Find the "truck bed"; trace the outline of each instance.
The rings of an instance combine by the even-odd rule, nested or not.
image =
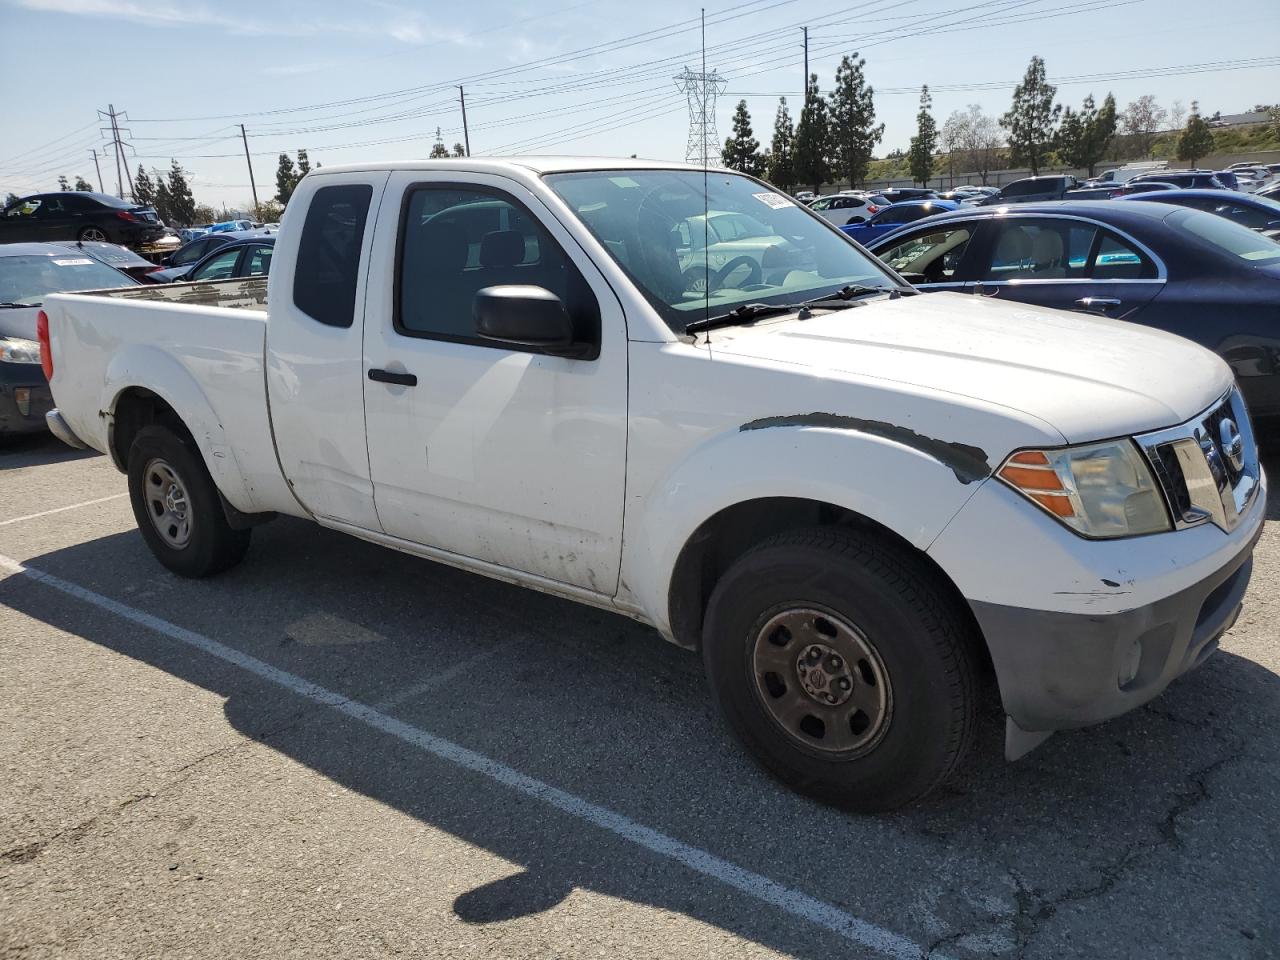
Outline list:
[[[265,277],[54,295],[45,300],[55,363],[53,382],[61,412],[78,437],[98,451],[111,454],[112,426],[120,398],[137,389],[157,396],[175,410],[190,429],[220,490],[230,503],[246,513],[273,510],[292,502],[276,461],[270,425],[264,366],[267,314]]]

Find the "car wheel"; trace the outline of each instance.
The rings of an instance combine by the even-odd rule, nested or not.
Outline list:
[[[88,226],[81,229],[78,234],[78,239],[82,242],[109,242],[108,236],[101,228],[94,226]]]
[[[139,431],[130,447],[127,468],[130,499],[137,524],[152,553],[165,567],[182,576],[195,578],[211,576],[239,563],[250,545],[250,530],[235,530],[228,524],[217,489],[198,450],[190,439],[162,426],[148,426]]]
[[[729,727],[763,766],[789,786],[828,802],[865,813],[892,810],[924,796],[951,775],[967,751],[976,715],[976,670],[971,622],[961,604],[930,568],[908,550],[868,534],[839,527],[785,533],[762,543],[738,559],[718,581],[709,603],[703,637],[703,656],[709,682]]]

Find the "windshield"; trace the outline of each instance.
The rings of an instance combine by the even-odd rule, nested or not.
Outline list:
[[[893,287],[899,283],[841,233],[790,198],[746,177],[718,172],[705,177],[701,171],[663,170],[621,170],[548,174],[544,178],[602,244],[673,330],[682,334],[690,322],[747,304],[784,304],[828,294],[850,285]]]
[[[1252,264],[1266,264],[1273,265],[1280,261],[1280,244],[1264,235],[1216,214],[1192,210],[1184,210],[1167,218],[1167,222],[1183,228],[1220,250]]]
[[[134,285],[136,281],[97,260],[68,251],[66,256],[29,255],[0,257],[0,304],[15,304],[23,306],[40,306],[46,294],[112,288]]]

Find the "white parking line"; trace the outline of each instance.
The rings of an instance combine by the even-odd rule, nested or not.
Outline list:
[[[419,682],[402,689],[375,703],[374,709],[384,712],[389,712],[428,692],[442,686],[496,653],[507,644],[499,643],[493,647],[482,651],[455,663],[450,667]]]
[[[5,526],[52,515],[59,513],[129,497],[127,492],[73,504],[36,513],[0,521],[0,526]]]
[[[507,765],[390,716],[370,706],[271,665],[210,638],[4,556],[0,554],[0,572],[23,576],[240,668],[314,702],[322,704],[445,761],[481,775],[622,838],[650,852],[671,859],[696,872],[723,883],[755,899],[832,932],[857,945],[893,958],[920,960],[926,949],[912,940],[778,882],[678,840],[613,811],[524,774]],[[931,954],[931,960],[948,960],[940,954]]]

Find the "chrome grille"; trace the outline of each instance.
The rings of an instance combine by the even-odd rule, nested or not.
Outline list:
[[[1180,529],[1210,522],[1229,532],[1237,526],[1259,489],[1260,471],[1257,450],[1249,418],[1238,389],[1233,388],[1222,400],[1184,424],[1136,438],[1164,491],[1176,527]]]

